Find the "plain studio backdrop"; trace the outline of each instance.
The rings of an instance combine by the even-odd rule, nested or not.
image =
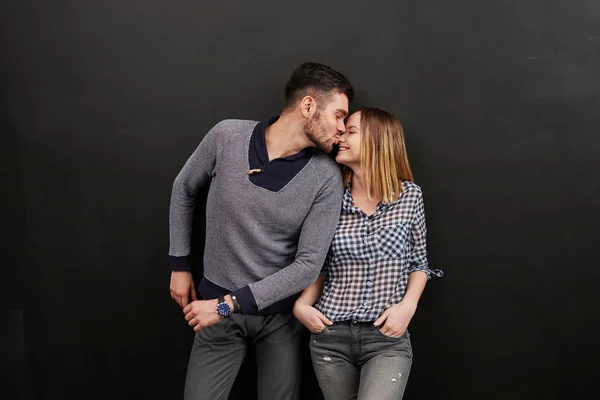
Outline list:
[[[598,318],[600,265],[598,256],[600,120],[600,2],[596,0],[491,0],[285,1],[9,0],[0,3],[1,54],[3,226],[1,335],[3,399],[181,399],[193,333],[169,294],[168,211],[172,180],[209,129],[222,118],[267,119],[281,111],[284,84],[294,68],[303,61],[319,61],[342,71],[358,90],[355,106],[372,105],[393,112],[404,124],[411,166],[425,197],[431,267],[445,270],[445,277],[430,281],[410,327],[415,356],[405,399],[581,399],[594,397],[600,351],[592,327]],[[253,361],[250,355],[237,380],[231,399],[254,399],[255,388]],[[304,399],[322,398],[305,351]],[[195,248],[202,250],[203,231],[195,231]]]

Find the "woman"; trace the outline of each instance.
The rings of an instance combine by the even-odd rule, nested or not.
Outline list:
[[[339,224],[321,275],[314,284],[305,290],[295,303],[294,314],[312,333],[310,347],[313,364],[322,391],[326,400],[351,399],[402,399],[412,362],[412,351],[407,328],[416,310],[418,301],[431,274],[441,276],[443,272],[429,270],[426,255],[426,230],[421,189],[414,183],[407,157],[401,123],[392,115],[376,108],[362,108],[347,119],[346,131],[341,137],[336,161],[344,166],[344,181],[346,185]]]

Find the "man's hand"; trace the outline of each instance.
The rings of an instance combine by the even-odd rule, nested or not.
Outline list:
[[[322,331],[325,327],[325,325],[332,325],[332,322],[314,307],[300,302],[296,302],[293,309],[294,316],[307,328],[313,333],[318,333]]]
[[[401,301],[400,303],[389,308],[374,322],[374,326],[384,325],[379,329],[382,334],[395,338],[398,338],[403,335],[416,311],[416,305],[408,302],[405,303]]]
[[[183,311],[184,315],[190,326],[194,327],[194,331],[198,331],[203,328],[210,326],[220,321],[221,317],[216,313],[217,305],[217,299],[212,300],[197,300],[192,302],[185,307]]]
[[[197,300],[197,298],[193,280],[192,275],[189,271],[173,271],[171,277],[170,287],[171,297],[178,303],[180,307],[184,308],[188,305],[190,296],[193,300]]]

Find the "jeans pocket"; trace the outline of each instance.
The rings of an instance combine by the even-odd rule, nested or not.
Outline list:
[[[381,332],[380,329],[380,328],[373,326],[374,329],[379,336],[391,341],[399,341],[406,338],[409,338],[409,335],[408,330],[405,330],[403,334],[399,337],[394,337],[388,336]]]
[[[318,336],[322,335],[328,331],[328,329],[329,329],[327,325],[325,325],[323,329],[321,331],[314,333],[315,332],[311,332],[311,335]]]

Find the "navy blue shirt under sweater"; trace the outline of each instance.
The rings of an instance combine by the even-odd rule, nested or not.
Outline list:
[[[276,116],[267,122],[259,122],[255,128],[251,137],[249,149],[249,164],[251,169],[260,169],[262,172],[250,176],[251,182],[258,186],[262,187],[275,192],[280,190],[295,177],[297,173],[304,168],[312,156],[314,148],[310,147],[304,149],[297,153],[287,157],[274,159],[270,161],[266,144],[266,129],[279,119]]]
[[[306,148],[295,154],[286,157],[269,160],[268,152],[266,144],[266,131],[268,127],[277,121],[279,117],[275,117],[267,121],[259,122],[254,129],[250,139],[248,158],[250,169],[259,169],[260,173],[252,174],[249,178],[253,184],[274,192],[281,190],[286,185],[305,167],[313,155],[315,148],[311,147]],[[238,298],[242,313],[256,315],[269,315],[277,313],[291,312],[295,301],[301,293],[297,293],[277,302],[259,311],[255,300],[250,288],[246,286],[233,292],[214,283],[203,277],[197,288],[198,295],[204,299],[213,299],[230,293]],[[187,270],[191,269],[190,256],[180,257],[170,256],[172,269],[176,271]]]

